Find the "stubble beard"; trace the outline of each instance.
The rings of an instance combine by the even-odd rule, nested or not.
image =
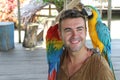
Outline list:
[[[82,48],[84,45],[84,43],[80,42],[79,44],[73,47],[72,47],[69,45],[64,46],[68,49],[66,50],[69,50],[71,52],[79,52]]]

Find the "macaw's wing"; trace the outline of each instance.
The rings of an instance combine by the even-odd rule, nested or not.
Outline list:
[[[113,72],[115,80],[116,80],[114,71],[112,62],[111,57],[110,53],[111,55],[111,41],[110,32],[108,28],[105,24],[100,21],[98,21],[96,25],[96,29],[98,34],[98,36],[100,40],[104,45],[104,49],[103,49],[102,53],[107,61],[110,67]]]
[[[62,54],[63,50],[63,43],[58,34],[58,24],[55,25],[50,27],[48,31],[47,30],[46,42],[47,56],[47,60],[49,65],[48,68],[49,66],[48,80],[55,80],[56,76],[56,72],[58,71],[60,62],[60,55]]]
[[[98,37],[103,44],[104,46],[104,48],[102,52],[103,55],[108,62],[108,63],[112,70],[113,70],[113,67],[110,54],[111,54],[111,43],[110,32],[108,28],[105,24],[100,21],[98,21],[96,25],[96,29],[97,31]]]
[[[97,21],[96,28],[96,29],[98,36],[99,40],[103,43],[104,47],[103,52],[109,54],[110,56],[111,50],[111,41],[110,32],[107,26],[103,23],[101,22],[103,21]]]

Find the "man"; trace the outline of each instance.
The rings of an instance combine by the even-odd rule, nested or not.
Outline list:
[[[63,55],[61,57],[60,64],[60,68],[57,74],[57,76],[56,80],[114,80],[114,77],[112,72],[108,65],[108,64],[104,58],[99,54],[98,53],[95,49],[89,49],[85,44],[87,31],[86,24],[86,20],[84,16],[83,14],[82,16],[82,12],[79,11],[74,9],[69,9],[71,10],[67,10],[62,13],[59,22],[59,34],[62,40],[63,40],[64,46],[65,50],[64,48]]]

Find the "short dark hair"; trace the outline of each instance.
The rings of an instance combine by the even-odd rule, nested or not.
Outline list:
[[[76,9],[70,9],[63,11],[60,16],[59,21],[59,28],[61,31],[61,22],[66,19],[71,18],[76,18],[80,17],[84,19],[85,23],[85,28],[86,26],[86,19],[82,12],[83,11],[80,11]]]

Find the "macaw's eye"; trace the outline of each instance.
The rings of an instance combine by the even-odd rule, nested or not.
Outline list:
[[[89,7],[85,7],[86,13],[87,11],[88,16],[91,16],[92,14],[92,9]]]
[[[86,6],[86,10],[90,12],[91,12],[91,8],[87,7]]]

